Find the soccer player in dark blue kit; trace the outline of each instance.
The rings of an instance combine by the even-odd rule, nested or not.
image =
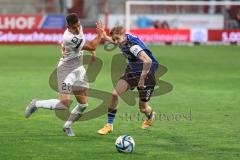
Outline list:
[[[119,96],[120,96],[129,89],[133,89],[137,87],[139,94],[139,107],[140,111],[146,115],[147,119],[143,122],[142,127],[144,129],[148,128],[152,123],[155,117],[155,113],[152,108],[148,104],[148,102],[154,89],[156,83],[154,74],[158,67],[158,62],[153,56],[151,52],[143,42],[139,38],[135,36],[130,34],[126,34],[124,27],[120,26],[115,26],[117,27],[112,28],[110,32],[110,36],[107,35],[105,31],[103,35],[104,39],[110,42],[118,45],[121,50],[123,55],[127,58],[128,64],[124,74],[119,80],[113,90],[111,99],[110,104],[108,110],[108,122],[102,129],[98,130],[97,134],[105,135],[113,131],[113,124],[116,113],[117,112]]]

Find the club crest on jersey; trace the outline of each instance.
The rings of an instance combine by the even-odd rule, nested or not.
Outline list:
[[[77,48],[81,45],[82,41],[83,40],[76,37],[72,37],[74,38],[70,41],[73,42],[75,45],[76,43],[76,48]]]

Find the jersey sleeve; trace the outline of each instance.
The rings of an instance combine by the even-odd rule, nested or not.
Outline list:
[[[139,53],[144,50],[138,45],[134,45],[130,47],[130,51],[134,56],[138,57]]]

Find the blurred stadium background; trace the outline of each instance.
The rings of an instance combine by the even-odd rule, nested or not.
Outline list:
[[[96,20],[101,19],[106,25],[106,30],[116,25],[123,25],[131,32],[137,35],[148,43],[169,44],[201,43],[214,44],[240,44],[240,1],[228,1],[230,0],[218,1],[213,0],[205,1],[150,1],[104,0],[25,0],[21,1],[15,0],[0,0],[0,43],[56,43],[61,41],[61,34],[65,26],[64,15],[71,12],[77,13],[81,19],[88,40],[94,37],[94,30],[90,29],[95,27]]]

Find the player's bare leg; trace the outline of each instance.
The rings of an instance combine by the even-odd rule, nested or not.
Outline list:
[[[153,121],[155,117],[155,113],[156,114],[153,110],[148,104],[149,103],[139,100],[139,106],[140,112],[144,113],[146,115],[147,119],[143,122],[142,127],[142,129],[145,129],[152,125]]]
[[[71,128],[74,122],[78,121],[79,119],[82,115],[84,111],[88,105],[88,89],[86,88],[80,91],[74,92],[74,94],[78,102],[78,103],[71,112],[71,113],[68,119],[64,125],[64,129],[63,129],[67,134],[69,136],[75,136],[75,135]]]
[[[108,123],[101,129],[96,132],[101,135],[105,135],[112,132],[113,130],[113,124],[115,117],[116,112],[117,112],[119,97],[121,95],[129,89],[129,84],[124,80],[120,79],[117,83],[115,88],[112,93],[110,104],[108,110]]]
[[[28,118],[35,112],[40,108],[54,110],[65,110],[69,107],[71,102],[70,95],[71,94],[60,94],[59,99],[55,99],[41,100],[32,100],[28,106],[26,108],[25,113],[25,117]]]

